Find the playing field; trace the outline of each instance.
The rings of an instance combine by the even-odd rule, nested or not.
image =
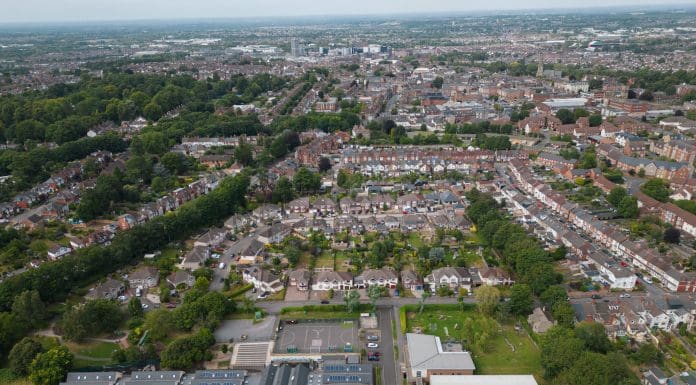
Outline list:
[[[357,346],[358,342],[358,327],[357,322],[349,321],[331,321],[327,322],[316,322],[291,324],[285,323],[282,330],[279,331],[277,340],[274,349],[276,353],[323,353],[359,351]]]

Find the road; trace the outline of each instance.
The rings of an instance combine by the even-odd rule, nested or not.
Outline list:
[[[390,306],[385,306],[383,307],[378,307],[377,311],[379,323],[379,328],[381,333],[380,350],[381,354],[380,363],[382,367],[382,384],[398,384],[398,370],[399,360],[394,358],[394,342],[392,332],[393,308]]]
[[[255,303],[257,307],[272,315],[279,314],[282,308],[292,306],[317,305],[321,304],[321,300],[309,300],[307,301],[294,302],[282,301],[264,301]],[[388,297],[386,298],[380,298],[376,303],[378,307],[397,307],[409,304],[419,304],[419,298],[400,298]],[[458,304],[456,297],[448,297],[444,298],[440,297],[434,297],[427,299],[426,304]],[[464,303],[471,304],[475,304],[475,300],[473,297],[469,297],[464,300]],[[346,303],[342,300],[335,299],[330,301],[331,304],[343,304]],[[366,304],[370,303],[369,299],[365,299],[360,302]]]

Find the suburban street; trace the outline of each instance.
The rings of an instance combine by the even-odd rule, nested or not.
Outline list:
[[[392,324],[393,316],[392,307],[388,306],[384,306],[382,307],[378,307],[377,313],[379,322],[379,328],[381,333],[380,348],[381,355],[380,363],[382,367],[382,384],[398,384],[398,372],[397,367],[399,364],[399,360],[394,357],[394,348],[395,345],[392,333]]]

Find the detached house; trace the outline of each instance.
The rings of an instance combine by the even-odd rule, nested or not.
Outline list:
[[[242,276],[244,281],[253,284],[255,288],[263,292],[277,293],[283,289],[283,285],[280,280],[279,276],[266,269],[256,267],[253,267],[243,270]]]
[[[210,256],[210,252],[208,248],[204,246],[195,246],[192,250],[186,254],[183,260],[180,264],[180,268],[188,270],[194,270],[204,265]]]
[[[292,232],[292,228],[289,226],[281,223],[277,223],[270,226],[268,226],[259,230],[257,234],[260,242],[267,244],[279,243]]]
[[[137,269],[128,276],[128,282],[131,288],[138,288],[145,289],[157,286],[159,279],[159,273],[155,267],[146,266]]]
[[[180,270],[170,274],[166,279],[167,283],[168,283],[175,288],[182,286],[185,286],[189,288],[194,286],[195,282],[195,277],[191,274],[184,270]]]
[[[125,286],[123,282],[110,278],[109,277],[106,281],[98,285],[94,288],[89,291],[85,297],[88,299],[115,299],[125,291]]]
[[[318,273],[312,284],[312,290],[317,291],[327,291],[331,289],[344,291],[345,290],[349,290],[353,288],[353,277],[351,273],[347,272],[323,271]]]
[[[423,290],[423,281],[418,275],[415,271],[409,269],[401,272],[401,282],[404,288],[411,290]]]

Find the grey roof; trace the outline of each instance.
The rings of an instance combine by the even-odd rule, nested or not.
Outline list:
[[[444,352],[439,337],[431,335],[408,333],[407,338],[410,365],[412,369],[425,371],[442,369],[447,370],[475,370],[475,366],[473,361],[469,352]]]

